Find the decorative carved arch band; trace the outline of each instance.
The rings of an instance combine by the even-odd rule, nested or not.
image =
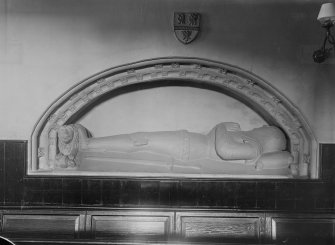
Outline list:
[[[52,163],[56,156],[57,129],[97,100],[97,99],[115,89],[134,84],[146,83],[164,80],[178,80],[193,83],[203,83],[220,88],[225,93],[232,94],[238,99],[247,103],[269,121],[283,130],[288,138],[290,151],[294,158],[293,171],[297,176],[314,178],[318,178],[318,169],[315,139],[306,121],[299,110],[279,91],[267,82],[253,74],[240,68],[217,62],[195,58],[161,58],[138,62],[110,69],[93,76],[81,82],[68,90],[47,109],[36,125],[31,136],[29,154],[28,174],[46,174],[45,169],[53,170]]]

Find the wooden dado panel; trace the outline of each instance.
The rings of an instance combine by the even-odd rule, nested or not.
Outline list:
[[[179,233],[183,239],[192,240],[220,241],[241,240],[256,241],[260,240],[262,229],[263,215],[238,214],[220,213],[177,213],[177,233]]]
[[[267,226],[271,227],[271,240],[277,242],[295,243],[314,244],[334,244],[335,226],[335,217],[318,215],[306,215],[298,217],[291,217],[283,215],[280,217],[273,217],[268,221],[272,222]]]
[[[108,238],[115,239],[129,239],[133,240],[145,238],[145,239],[166,240],[173,233],[174,227],[174,212],[140,212],[132,211],[126,212],[122,211],[120,212],[88,212],[86,224],[86,230],[91,230],[91,238],[98,239],[104,239]]]
[[[85,216],[78,214],[67,214],[63,212],[63,214],[59,214],[31,213],[27,214],[17,213],[7,213],[3,214],[3,223],[1,235],[10,238],[18,238],[31,237],[41,239],[45,238],[50,239],[72,239],[79,238],[81,233],[84,228],[84,220]]]
[[[317,214],[303,213],[299,214],[287,213],[239,212],[220,210],[177,210],[169,209],[148,211],[148,209],[122,209],[85,211],[59,210],[55,211],[34,209],[36,210],[0,210],[0,225],[1,229],[0,236],[8,237],[17,243],[24,241],[33,242],[37,241],[44,244],[59,244],[62,240],[79,244],[92,244],[94,240],[103,243],[140,242],[161,242],[174,240],[192,243],[198,241],[208,243],[214,243],[235,242],[245,244],[267,243],[294,244],[335,244],[335,213],[321,213]]]
[[[1,209],[0,212],[0,237],[2,235],[3,225],[2,224],[3,220],[3,216],[1,212]]]

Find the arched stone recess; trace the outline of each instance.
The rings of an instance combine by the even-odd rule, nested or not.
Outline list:
[[[309,126],[299,109],[294,105],[279,91],[273,86],[259,77],[243,69],[223,63],[197,58],[172,58],[168,57],[142,61],[117,67],[104,71],[85,80],[72,87],[57,99],[45,112],[36,124],[31,136],[29,148],[29,161],[27,174],[32,175],[44,175],[53,174],[53,162],[57,153],[57,130],[68,122],[79,113],[85,113],[85,109],[104,95],[121,87],[137,84],[166,80],[175,80],[192,83],[202,83],[217,87],[225,93],[231,95],[247,104],[270,123],[282,129],[288,140],[289,151],[294,159],[291,169],[295,177],[310,178],[318,178],[317,148],[315,139]]]

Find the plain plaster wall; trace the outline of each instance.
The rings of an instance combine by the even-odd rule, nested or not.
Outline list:
[[[94,137],[97,137],[137,132],[166,131],[186,129],[191,132],[196,132],[206,134],[216,125],[222,122],[239,122],[242,130],[249,130],[268,124],[257,113],[239,101],[225,94],[207,89],[188,87],[167,86],[143,89],[122,94],[107,100],[95,107],[88,113],[83,116],[78,122],[88,129]]]
[[[284,94],[302,111],[314,132],[318,142],[335,142],[335,111],[332,107],[335,103],[335,73],[334,58],[321,65],[313,63],[311,53],[322,44],[323,31],[316,19],[322,0],[253,0],[182,0],[57,0],[0,0],[0,111],[1,115],[0,128],[0,139],[28,139],[35,123],[49,105],[59,96],[73,85],[93,74],[114,66],[150,58],[170,56],[200,57],[231,64],[240,67],[258,75],[272,84]],[[188,45],[181,44],[174,36],[172,19],[174,11],[197,12],[202,14],[201,33],[197,40]]]

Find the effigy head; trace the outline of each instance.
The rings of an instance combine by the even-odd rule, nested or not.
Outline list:
[[[58,131],[58,137],[60,142],[66,143],[70,143],[72,140],[74,136],[74,129],[70,125],[66,125],[61,127],[60,127]]]

